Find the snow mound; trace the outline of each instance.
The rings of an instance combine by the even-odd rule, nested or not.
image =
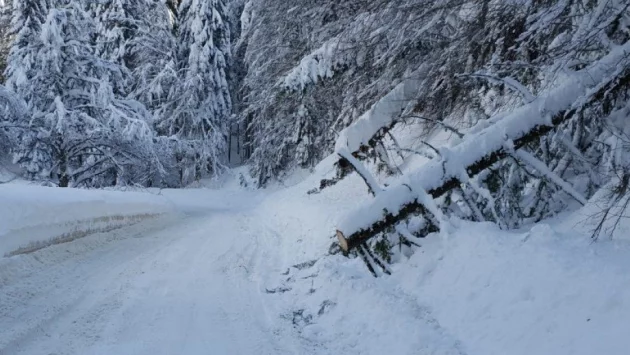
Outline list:
[[[505,354],[626,354],[629,343],[625,335],[630,327],[630,308],[625,300],[630,299],[630,276],[627,271],[630,246],[625,242],[592,243],[588,237],[570,230],[565,230],[546,224],[538,224],[525,233],[502,231],[492,224],[464,223],[447,243],[435,238],[424,243],[425,252],[416,254],[410,259],[407,267],[402,267],[395,274],[402,293],[410,295],[431,309],[434,317],[466,346],[468,353]]]
[[[320,164],[313,175],[296,186],[271,193],[257,210],[258,218],[283,237],[265,243],[280,251],[275,260],[285,266],[274,272],[267,272],[261,277],[264,303],[298,333],[303,343],[312,346],[312,353],[341,354],[524,354],[586,355],[591,354],[626,355],[630,340],[624,336],[630,327],[630,280],[629,268],[630,242],[620,239],[592,241],[589,230],[576,222],[592,212],[589,206],[527,229],[512,231],[501,230],[494,224],[449,220],[453,225],[447,239],[435,234],[414,241],[422,246],[392,266],[393,276],[372,277],[361,259],[327,255],[328,246],[335,242],[334,229],[348,209],[362,205],[371,199],[362,180],[355,174],[318,194],[307,195],[306,191],[332,170],[331,162]],[[623,220],[622,230],[629,225]]]
[[[173,207],[164,197],[147,193],[92,190],[63,189],[13,184],[0,185],[0,257],[11,254],[31,252],[51,244],[70,241],[92,233],[107,231],[174,211]]]

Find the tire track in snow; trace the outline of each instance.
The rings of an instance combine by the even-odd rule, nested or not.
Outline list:
[[[261,226],[247,214],[234,211],[215,211],[210,215],[195,214],[161,230],[126,230],[117,233],[136,232],[139,238],[114,238],[112,243],[97,246],[85,254],[79,254],[49,269],[43,268],[7,285],[17,295],[34,294],[8,310],[14,317],[3,316],[0,320],[0,329],[14,329],[0,335],[0,354],[110,354],[114,353],[157,354],[187,353],[281,354],[302,353],[286,339],[287,333],[277,331],[274,317],[270,316],[261,297],[261,289],[257,279],[270,264],[265,261],[275,257],[260,239]],[[89,238],[84,241],[78,241],[65,245],[72,247],[91,242]],[[49,249],[34,253],[33,257],[54,250]]]

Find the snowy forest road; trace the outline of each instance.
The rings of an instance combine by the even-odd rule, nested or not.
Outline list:
[[[220,354],[269,354],[304,353],[278,329],[278,316],[267,312],[258,275],[274,268],[273,246],[275,234],[246,212],[252,202],[251,196],[242,196],[235,204],[232,197],[227,208],[198,209],[186,215],[166,217],[158,221],[146,222],[103,235],[92,236],[70,243],[56,245],[22,257],[31,260],[26,267],[0,271],[0,354]]]

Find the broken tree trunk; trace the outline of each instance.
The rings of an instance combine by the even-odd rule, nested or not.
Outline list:
[[[416,72],[405,79],[379,100],[366,112],[351,125],[342,130],[336,142],[335,153],[343,151],[351,152],[351,156],[358,159],[367,154],[370,149],[374,149],[377,145],[400,121],[401,116],[416,99],[421,75]],[[316,193],[341,181],[353,171],[348,160],[342,157],[336,164],[337,172],[335,178],[321,180],[319,189],[313,189],[308,193]]]
[[[510,155],[512,151],[520,148],[546,134],[587,106],[602,99],[611,92],[627,86],[630,81],[630,66],[624,59],[630,52],[630,42],[613,51],[589,67],[576,73],[573,78],[547,95],[517,109],[493,125],[475,134],[469,136],[440,159],[429,162],[408,176],[404,182],[377,195],[371,204],[352,213],[338,226],[337,235],[341,249],[346,254],[375,235],[386,230],[409,217],[412,213],[427,213],[427,208],[422,200],[422,195],[437,198],[449,191],[460,186],[462,181],[477,174]]]
[[[309,194],[318,193],[328,187],[333,186],[351,174],[354,170],[349,160],[344,157],[343,155],[338,152],[340,158],[334,165],[336,168],[336,176],[331,179],[321,179],[319,187],[309,191]],[[362,144],[357,150],[350,153],[350,156],[355,159],[360,159],[367,154],[370,149],[374,149],[377,145],[400,121],[394,120],[387,126],[377,131],[377,133],[368,140],[367,144]]]

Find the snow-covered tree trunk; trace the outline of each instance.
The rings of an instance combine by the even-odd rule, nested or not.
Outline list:
[[[547,94],[515,110],[491,126],[467,137],[464,141],[450,150],[447,155],[428,163],[407,176],[404,182],[393,186],[376,196],[372,203],[355,211],[347,216],[338,227],[337,235],[341,248],[346,253],[377,234],[393,227],[413,214],[437,213],[434,208],[427,206],[429,199],[438,198],[499,161],[511,155],[516,150],[550,132],[557,126],[575,117],[576,113],[616,91],[624,89],[630,82],[630,42],[614,49],[606,56],[586,68],[571,75],[567,82]],[[347,134],[340,135],[349,141],[365,141],[366,131],[350,127]]]

